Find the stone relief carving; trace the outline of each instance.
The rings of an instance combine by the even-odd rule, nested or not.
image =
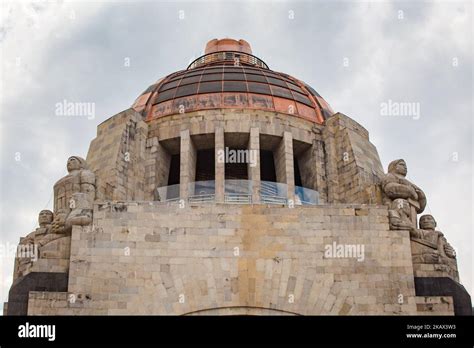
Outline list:
[[[411,211],[410,206],[407,200],[401,198],[397,198],[391,202],[390,207],[388,212],[389,216],[389,225],[391,230],[410,230],[415,229],[411,220]]]
[[[413,263],[442,263],[456,268],[456,260],[455,262],[456,255],[454,249],[447,241],[443,233],[436,230],[436,222],[432,215],[427,214],[420,217],[420,222],[419,220],[420,228],[418,229],[413,229],[410,233],[411,238],[415,243],[412,251],[413,255]]]
[[[39,257],[39,251],[40,247],[46,244],[48,240],[52,240],[50,236],[52,231],[51,225],[53,221],[53,213],[49,210],[42,210],[39,214],[38,219],[39,227],[25,237],[21,239],[17,250],[17,254],[15,264],[15,278],[25,274],[29,271],[34,261],[36,261]]]
[[[60,179],[54,186],[54,213],[49,210],[42,210],[38,216],[39,227],[20,240],[15,265],[14,277],[16,278],[29,272],[35,261],[39,259],[58,258],[70,258],[67,254],[69,239],[64,239],[64,237],[69,237],[73,226],[74,225],[86,226],[92,223],[93,204],[95,197],[95,175],[87,167],[86,161],[80,157],[73,156],[68,159],[67,165],[68,175]]]
[[[388,172],[383,179],[381,184],[384,197],[384,203],[391,207],[393,201],[397,199],[403,199],[407,201],[411,207],[410,212],[410,217],[413,227],[416,227],[416,215],[423,212],[427,203],[425,194],[420,188],[406,179],[407,171],[407,167],[406,163],[402,158],[389,163]]]
[[[413,264],[421,264],[430,265],[432,270],[445,272],[457,279],[457,270],[456,255],[454,249],[447,241],[442,232],[436,230],[436,222],[432,215],[425,214],[420,217],[419,222],[419,229],[417,222],[417,214],[423,212],[426,205],[426,197],[421,189],[406,179],[407,168],[404,160],[400,159],[390,163],[388,171],[381,184],[384,195],[384,201],[389,207],[388,215],[389,219],[389,226],[391,230],[408,230],[410,234]]]
[[[72,225],[89,225],[92,221],[92,210],[96,192],[95,187],[95,174],[88,169],[86,161],[82,158],[77,156],[71,156],[68,160],[67,165],[68,175],[60,179],[54,186],[54,201],[55,219],[52,225],[53,230],[57,233],[67,233],[71,231]]]

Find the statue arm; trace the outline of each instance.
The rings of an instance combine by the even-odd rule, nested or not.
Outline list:
[[[417,209],[417,213],[419,214],[423,212],[426,206],[427,202],[426,196],[425,194],[418,186],[414,185],[413,184],[415,192],[417,193],[418,197],[417,201],[419,202],[420,208]]]
[[[423,239],[424,237],[424,231],[420,229],[412,228],[410,231],[410,237],[412,238]]]
[[[413,200],[416,196],[416,192],[409,186],[407,186],[393,182],[387,182],[383,187],[384,192],[386,193],[389,198],[394,199],[400,198],[407,199],[412,198]]]
[[[34,242],[35,237],[36,233],[34,230],[33,232],[29,233],[26,237],[22,237],[19,244],[23,244],[24,245],[29,244],[33,244]]]
[[[63,236],[64,235],[53,233],[48,233],[42,238],[38,241],[38,247],[41,247],[56,239],[57,239]]]
[[[88,170],[83,170],[81,174],[81,189],[80,187],[81,192],[87,194],[89,202],[92,205],[95,199],[96,190],[95,183],[95,175],[92,171]]]
[[[442,232],[438,231],[438,250],[440,254],[444,257],[450,258],[454,258],[456,257],[456,253],[454,249],[449,243],[445,237]]]
[[[95,190],[95,174],[89,170],[83,170],[81,173],[81,192],[85,193],[94,192]]]

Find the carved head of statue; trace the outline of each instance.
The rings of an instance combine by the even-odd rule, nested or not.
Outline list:
[[[433,216],[428,214],[424,214],[426,215],[422,215],[419,220],[419,225],[421,229],[428,230],[435,230],[435,229],[437,225],[435,220]]]
[[[404,212],[406,215],[410,215],[410,207],[409,203],[405,199],[399,198],[392,201],[391,205],[391,209],[393,210],[400,211]]]
[[[70,173],[75,170],[86,169],[86,161],[82,158],[78,156],[70,156],[67,162],[67,169],[69,173]]]
[[[41,210],[38,217],[38,222],[40,226],[40,227],[44,227],[47,225],[52,223],[53,219],[53,213],[49,210]]]
[[[405,177],[407,173],[407,167],[406,163],[403,159],[399,159],[391,162],[388,167],[388,172],[391,173],[397,174],[402,176]]]

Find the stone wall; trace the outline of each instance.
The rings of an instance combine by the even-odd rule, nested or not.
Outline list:
[[[143,121],[141,115],[132,109],[128,109],[106,120],[99,125],[97,131],[97,136],[91,143],[87,157],[87,162],[90,168],[96,174],[97,200],[144,200],[145,179],[144,175],[146,161],[145,149],[148,130],[147,124]]]
[[[72,238],[68,293],[31,293],[28,314],[185,314],[241,312],[243,307],[250,308],[252,313],[325,314],[343,315],[366,314],[416,314],[417,310],[408,231],[388,231],[387,207],[359,205],[304,206],[293,209],[281,206],[249,205],[188,205],[181,209],[178,204],[147,203],[95,204],[93,228],[74,226]],[[326,247],[334,244],[364,246],[364,258],[360,261],[356,258],[329,257]],[[67,300],[73,294],[74,302]]]
[[[416,296],[417,315],[453,315],[454,311],[453,298],[450,296],[427,296],[429,297],[421,296]]]
[[[157,200],[155,189],[158,187],[168,186],[169,170],[171,162],[171,155],[159,142],[157,137],[147,138],[146,153],[147,159],[145,165],[145,186],[144,199],[148,201]]]
[[[97,179],[97,198],[101,200],[155,200],[155,187],[166,186],[170,162],[170,154],[163,146],[163,142],[177,140],[187,147],[181,149],[181,169],[187,169],[181,175],[181,179],[187,179],[181,189],[183,196],[187,193],[187,183],[192,181],[195,158],[195,151],[191,137],[200,134],[213,134],[218,127],[228,133],[250,133],[252,128],[259,134],[281,137],[280,145],[275,150],[275,160],[278,181],[288,184],[288,196],[291,200],[294,194],[293,155],[293,142],[307,146],[307,150],[297,158],[306,187],[319,191],[321,202],[336,203],[381,203],[381,194],[378,185],[383,172],[376,148],[370,143],[367,131],[353,120],[339,113],[330,117],[324,126],[300,119],[263,111],[212,110],[168,116],[146,123],[142,120],[140,115],[132,110],[127,110],[116,115],[99,125],[97,138],[92,141],[87,160]],[[181,137],[186,133],[186,139]]]
[[[353,120],[343,114],[337,113],[326,120],[326,126],[323,131],[323,138],[325,143],[326,157],[326,170],[328,178],[328,202],[335,203],[341,202],[348,203],[363,203],[378,204],[382,202],[382,198],[379,184],[384,174],[382,166],[376,148],[369,140],[368,132],[363,127]]]
[[[319,195],[319,202],[323,203],[327,202],[327,194],[326,169],[325,162],[324,143],[320,140],[314,139],[311,147],[305,150],[297,156],[297,159],[300,170],[302,183],[304,187],[318,191]]]

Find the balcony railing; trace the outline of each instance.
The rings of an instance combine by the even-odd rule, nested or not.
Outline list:
[[[241,64],[244,65],[248,65],[257,66],[264,69],[269,69],[265,62],[257,57],[247,53],[239,52],[227,51],[218,52],[210,53],[200,57],[195,60],[188,66],[187,70],[188,70],[217,62],[229,62],[238,66]]]
[[[198,181],[196,182],[192,182],[188,184],[188,188],[189,196],[188,200],[195,203],[210,202],[214,202],[215,198],[215,181]]]
[[[225,180],[225,203],[244,204],[252,204],[252,192],[253,182],[249,180]]]
[[[260,181],[260,198],[262,203],[273,204],[287,204],[288,194],[287,195],[288,190],[286,184],[274,182],[266,181]]]
[[[231,204],[252,204],[253,187],[255,183],[250,180],[224,180],[224,202]],[[260,181],[260,202],[266,204],[273,204],[284,205],[288,204],[288,188],[286,184],[266,181]],[[197,203],[215,202],[216,186],[215,181],[196,181],[188,184],[188,202]],[[296,186],[294,191],[295,197],[294,205],[315,205],[319,204],[319,193],[314,190],[302,187]],[[168,186],[160,187],[156,189],[156,200],[163,202],[171,202],[180,200],[180,184]]]

